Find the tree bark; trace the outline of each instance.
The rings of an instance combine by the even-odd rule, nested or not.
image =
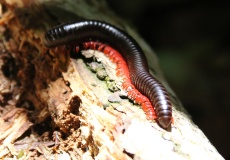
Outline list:
[[[1,43],[0,47],[1,83],[0,99],[1,109],[0,118],[1,134],[0,158],[15,157],[29,159],[101,159],[138,159],[142,160],[159,159],[223,159],[201,131],[192,121],[164,79],[158,65],[157,59],[151,48],[144,41],[125,21],[115,16],[103,0],[76,1],[70,0],[47,1],[43,0],[30,1],[22,0],[1,1],[2,12],[0,21]],[[147,57],[151,71],[166,87],[170,93],[173,104],[173,112],[174,122],[170,131],[166,131],[160,128],[157,123],[146,120],[145,114],[140,107],[127,99],[119,97],[119,91],[111,92],[110,86],[116,86],[116,81],[113,85],[107,80],[100,80],[96,74],[91,71],[82,57],[72,58],[63,47],[48,49],[43,46],[42,41],[45,31],[56,24],[80,19],[99,19],[113,24],[124,29],[136,39],[143,49]],[[97,53],[102,62],[96,62],[106,74],[115,72],[113,65],[104,54]],[[116,79],[115,75],[111,74],[109,79]],[[90,54],[89,50],[84,54]]]

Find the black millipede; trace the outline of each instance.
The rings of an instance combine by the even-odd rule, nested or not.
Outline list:
[[[148,97],[156,113],[157,121],[162,128],[167,128],[171,126],[172,120],[172,105],[170,100],[169,95],[164,86],[155,78],[149,73],[147,61],[142,49],[134,39],[129,35],[117,27],[107,23],[101,21],[95,20],[86,20],[72,23],[68,23],[56,26],[56,27],[48,31],[45,35],[44,45],[47,47],[55,47],[60,45],[77,44],[83,43],[91,40],[98,41],[103,43],[108,44],[117,50],[122,56],[125,60],[128,66],[131,81],[136,88],[144,95]]]

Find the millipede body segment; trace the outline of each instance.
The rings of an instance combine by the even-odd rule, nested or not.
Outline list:
[[[128,97],[134,101],[136,103],[141,105],[143,110],[146,112],[148,119],[156,119],[156,115],[151,103],[147,97],[142,94],[135,88],[130,79],[130,76],[128,67],[124,59],[118,51],[107,45],[100,42],[88,41],[90,42],[84,42],[80,45],[79,45],[75,48],[75,52],[79,52],[79,50],[88,49],[97,50],[103,52],[112,62],[116,64],[117,68],[116,69],[116,75],[122,79],[122,89],[127,92]]]
[[[101,51],[109,57],[111,61],[117,64],[117,75],[123,77],[123,82],[122,86],[124,90],[128,92],[128,97],[133,100],[137,103],[141,105],[143,110],[145,111],[148,119],[156,119],[161,127],[167,128],[171,125],[172,121],[172,105],[168,94],[164,86],[155,78],[149,73],[148,68],[147,62],[143,52],[141,48],[135,40],[130,36],[126,33],[120,29],[110,24],[101,21],[91,20],[79,21],[81,22],[68,23],[60,25],[50,30],[46,33],[45,38],[44,45],[48,47],[55,47],[61,45],[70,45],[74,44],[76,53],[80,49],[93,49]]]

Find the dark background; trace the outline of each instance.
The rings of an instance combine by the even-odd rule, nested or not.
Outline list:
[[[229,148],[230,136],[229,137],[230,129],[230,61],[230,3],[222,1],[214,0],[205,1],[199,0],[107,0],[110,6],[116,14],[130,22],[152,47],[159,58],[160,64],[167,80],[182,102],[183,105],[192,116],[193,120],[201,129],[225,159],[230,159],[230,152]]]

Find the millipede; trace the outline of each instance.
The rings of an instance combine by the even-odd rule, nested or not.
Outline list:
[[[147,61],[143,51],[137,42],[128,34],[119,28],[115,26],[102,21],[94,20],[86,20],[78,22],[68,23],[59,25],[50,30],[45,34],[44,45],[49,48],[54,47],[61,45],[68,45],[73,46],[74,43],[74,47],[75,53],[82,49],[92,49],[100,51],[107,55],[113,62],[117,64],[117,75],[125,75],[124,81],[122,87],[128,92],[128,97],[134,101],[142,106],[142,108],[146,114],[148,119],[155,119],[161,127],[166,129],[170,127],[172,122],[172,104],[168,93],[164,86],[154,77],[149,73]]]

